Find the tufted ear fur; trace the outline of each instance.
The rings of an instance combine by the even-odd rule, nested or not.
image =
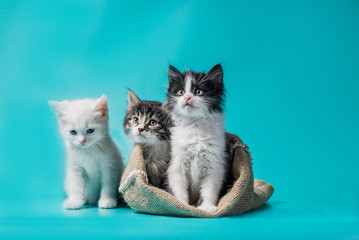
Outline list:
[[[166,101],[165,102],[161,104],[161,109],[165,111],[168,111],[168,100]]]
[[[168,74],[169,82],[174,81],[178,81],[183,78],[183,77],[182,73],[177,70],[174,66],[170,65],[169,66]]]
[[[48,104],[54,109],[56,113],[58,118],[61,118],[65,116],[65,111],[67,107],[69,102],[68,100],[63,100],[65,101],[48,101]]]
[[[140,103],[141,101],[138,97],[132,90],[128,89],[128,104],[127,111],[128,111],[132,108]]]
[[[216,82],[221,83],[223,82],[223,70],[221,64],[217,64],[208,72],[204,78],[205,79],[211,80]]]
[[[95,112],[99,112],[101,117],[106,117],[108,113],[108,101],[106,96],[104,95],[102,95],[99,99],[94,109]]]

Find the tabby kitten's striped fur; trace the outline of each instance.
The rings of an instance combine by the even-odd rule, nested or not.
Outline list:
[[[165,103],[163,104],[153,101],[141,101],[132,90],[128,90],[128,104],[127,113],[123,124],[126,135],[136,143],[141,144],[143,148],[149,183],[157,187],[164,187],[164,180],[163,178],[167,168],[170,158],[170,135],[169,131],[170,119],[165,107]]]

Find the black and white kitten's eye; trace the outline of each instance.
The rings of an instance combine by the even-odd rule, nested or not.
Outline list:
[[[198,89],[195,91],[196,95],[199,95],[200,96],[204,94],[204,91],[200,89]]]
[[[182,96],[184,94],[184,90],[181,89],[177,91],[177,95]]]
[[[87,128],[87,133],[91,134],[96,130],[93,128],[89,128],[88,130]]]
[[[153,126],[157,125],[157,121],[155,120],[150,120],[149,124],[152,126]]]
[[[139,119],[136,117],[135,116],[132,120],[132,122],[136,124],[136,122],[137,124]]]
[[[76,135],[77,133],[77,131],[75,130],[71,130],[69,131],[71,135]]]

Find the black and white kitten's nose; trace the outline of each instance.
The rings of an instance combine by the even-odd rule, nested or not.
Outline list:
[[[145,130],[143,129],[145,128],[138,128],[139,133],[140,133]]]

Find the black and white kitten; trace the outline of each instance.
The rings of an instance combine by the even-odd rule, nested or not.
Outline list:
[[[150,101],[141,101],[132,90],[128,90],[128,104],[127,113],[123,124],[126,135],[133,141],[142,145],[144,151],[144,155],[149,183],[157,187],[164,187],[164,180],[163,178],[170,160],[170,141],[169,143],[170,135],[169,130],[170,118],[168,112],[165,107],[166,103],[162,104],[160,102]]]
[[[174,66],[169,66],[169,71],[168,106],[173,122],[173,127],[170,128],[171,136],[171,160],[167,172],[168,184],[170,190],[176,198],[186,204],[192,204],[205,211],[214,213],[217,209],[217,203],[222,186],[225,180],[227,161],[226,159],[227,155],[225,150],[226,140],[223,110],[224,98],[223,71],[221,65],[217,64],[206,74],[186,71],[182,74]]]

